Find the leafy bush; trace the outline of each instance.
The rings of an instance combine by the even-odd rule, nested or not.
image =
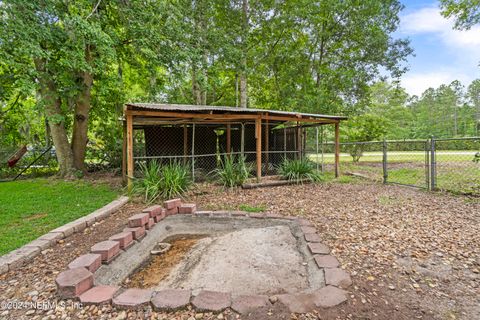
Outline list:
[[[150,203],[160,198],[163,199],[167,199],[181,195],[188,190],[192,183],[190,176],[188,167],[177,162],[172,162],[165,165],[161,165],[156,161],[152,161],[148,163],[140,165],[141,169],[142,177],[136,180],[134,185],[133,192],[136,194],[141,194],[144,198],[146,203]]]
[[[223,160],[221,163],[221,167],[215,170],[214,172],[225,187],[231,187],[240,186],[249,178],[251,169],[247,164],[244,157],[240,156],[236,157],[233,154],[229,156],[224,156]]]
[[[278,171],[281,177],[290,181],[296,181],[300,182],[303,180],[309,180],[315,182],[319,182],[325,180],[321,173],[316,170],[314,163],[307,159],[293,160],[285,159],[278,168]]]

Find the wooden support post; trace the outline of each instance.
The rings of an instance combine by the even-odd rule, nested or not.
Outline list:
[[[335,124],[335,177],[339,178],[339,165],[340,157],[339,159],[340,153],[340,146],[339,127],[339,122],[338,122],[336,123]]]
[[[127,174],[128,184],[127,184],[129,193],[132,190],[133,184],[134,167],[133,154],[133,117],[131,114],[127,114],[126,117],[126,121],[127,143]]]
[[[261,178],[262,158],[261,152],[262,148],[262,138],[261,119],[260,117],[256,119],[255,124],[255,128],[256,148],[256,164],[257,178],[257,182],[260,182]]]
[[[186,125],[183,125],[183,145],[184,153],[183,162],[184,166],[187,162],[188,148],[188,129]]]
[[[269,174],[269,134],[269,128],[268,117],[265,122],[265,157],[266,173],[267,177]]]
[[[302,147],[302,134],[300,124],[301,123],[297,122],[297,126],[296,130],[297,136],[297,149],[298,159],[302,159],[301,151]]]
[[[231,152],[231,125],[229,124],[227,124],[226,129],[226,151],[229,156]]]
[[[122,181],[124,185],[127,183],[127,128],[126,123],[127,122],[123,121],[123,135],[122,154]]]
[[[241,125],[241,157],[244,158],[245,144],[245,125],[243,122]]]

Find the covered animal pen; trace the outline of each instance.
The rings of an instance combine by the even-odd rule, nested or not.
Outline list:
[[[140,164],[153,160],[163,163],[171,161],[179,161],[191,167],[192,179],[199,180],[215,170],[226,155],[241,155],[251,165],[253,174],[260,180],[262,176],[275,174],[276,169],[283,159],[295,159],[304,157],[307,149],[307,141],[315,141],[318,155],[318,126],[334,125],[335,158],[334,163],[335,176],[339,176],[339,123],[347,117],[282,111],[232,107],[139,103],[125,104],[124,115],[123,176],[130,182],[137,172]],[[315,137],[307,136],[308,130],[315,130]]]

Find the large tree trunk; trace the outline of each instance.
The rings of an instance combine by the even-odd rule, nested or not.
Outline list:
[[[208,55],[206,47],[207,37],[206,38],[207,30],[207,24],[206,19],[208,2],[205,0],[201,0],[194,2],[194,15],[195,45],[197,52],[201,52],[201,55],[194,57],[192,63],[192,88],[195,101],[195,104],[200,105],[207,105],[207,82]]]
[[[74,177],[73,154],[68,139],[65,127],[65,118],[61,108],[61,100],[58,95],[56,86],[50,75],[47,72],[45,66],[45,61],[42,59],[36,59],[35,62],[36,68],[39,73],[39,79],[38,77],[41,98],[44,105],[46,115],[48,120],[48,124],[55,149],[59,167],[59,175],[63,177]]]
[[[82,80],[82,89],[76,99],[72,138],[72,148],[74,164],[75,168],[82,171],[86,168],[84,164],[88,139],[87,132],[88,134],[88,125],[89,113],[91,105],[91,90],[93,82],[93,75],[87,72],[82,72],[80,76]]]
[[[74,167],[78,170],[84,171],[85,167],[85,158],[88,139],[88,125],[89,113],[91,106],[91,90],[93,83],[93,75],[89,72],[84,71],[79,73],[79,78],[81,81],[81,89],[76,99],[73,122],[72,141],[72,147]],[[87,46],[85,50],[85,58],[87,63],[91,65],[92,59],[92,54],[90,46]]]
[[[201,87],[201,105],[207,105],[207,92],[208,82],[208,78],[207,67],[208,69],[207,62],[207,56],[206,49],[202,55],[202,73],[203,79]]]
[[[247,41],[247,37],[249,30],[249,24],[248,17],[249,5],[248,0],[243,0],[242,4],[243,22],[243,33],[242,54],[240,70],[240,108],[247,108],[248,93],[247,76],[247,58],[248,50]]]
[[[198,81],[197,72],[197,68],[194,61],[193,63],[192,61],[192,92],[195,102],[196,105],[201,105],[201,93],[200,86]]]

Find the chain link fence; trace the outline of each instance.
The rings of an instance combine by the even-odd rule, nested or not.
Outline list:
[[[449,139],[432,139],[432,173],[432,189],[449,191],[462,194],[470,194],[480,196],[480,138]]]
[[[54,174],[58,170],[58,166],[55,154],[54,149],[50,147],[30,147],[24,146],[17,148],[2,148],[0,151],[0,180],[15,180],[23,176],[31,177],[46,176]]]
[[[480,196],[480,137],[469,138],[410,140],[363,142],[341,143],[340,148],[341,169],[345,173],[357,175],[377,181],[394,184],[410,186],[432,190],[439,190],[476,196]],[[334,145],[328,142],[321,146],[322,153],[312,157],[320,160],[321,166],[327,168],[333,164],[334,154]]]
[[[0,147],[0,180],[5,181],[55,175],[58,171],[58,164],[54,147],[34,146],[23,146],[19,147]],[[85,167],[88,172],[108,171],[111,172],[120,172],[122,158],[121,139],[117,145],[105,147],[89,143],[85,160]]]
[[[142,168],[150,162],[155,161],[161,165],[174,162],[182,164],[189,167],[193,180],[197,182],[208,180],[214,177],[215,170],[221,167],[226,157],[231,156],[235,158],[243,157],[250,171],[252,177],[256,176],[257,171],[256,160],[256,131],[254,122],[244,122],[242,123],[193,124],[154,126],[149,126],[134,128],[133,143],[134,174],[138,177],[142,172]],[[261,152],[261,172],[263,176],[276,175],[280,164],[285,159],[296,159],[302,156],[302,148],[305,142],[305,134],[301,127],[290,127],[276,126],[266,123],[262,123]]]

